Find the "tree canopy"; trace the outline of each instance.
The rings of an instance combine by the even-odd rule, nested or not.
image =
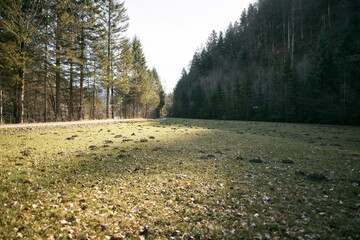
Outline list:
[[[70,0],[61,1],[57,0],[0,0],[0,116],[1,122],[9,123],[14,122],[22,122],[57,121],[90,118],[139,117],[154,117],[159,115],[159,107],[164,98],[163,91],[156,69],[151,69],[147,67],[139,38],[127,39],[125,34],[129,21],[126,11],[125,3],[118,0],[84,0],[80,1]]]

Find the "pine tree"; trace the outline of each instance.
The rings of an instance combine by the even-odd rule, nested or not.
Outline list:
[[[159,104],[157,105],[155,114],[158,119],[161,115],[161,112],[163,108],[165,105],[165,93],[161,85],[160,84],[159,91]]]
[[[153,92],[151,101],[149,103],[154,109],[155,107],[155,116],[156,118],[160,117],[162,108],[164,107],[165,103],[165,94],[163,88],[161,84],[160,77],[155,67],[150,72],[151,79],[152,89]]]
[[[250,120],[251,101],[252,95],[252,90],[251,90],[253,82],[252,80],[252,76],[248,73],[247,73],[243,82],[241,90],[242,102],[241,100],[242,104],[241,109],[242,115],[241,119],[246,120]]]
[[[90,1],[86,2],[79,2],[78,8],[79,10],[76,16],[77,22],[80,24],[77,26],[79,29],[78,36],[77,36],[79,48],[79,55],[80,75],[79,98],[79,102],[78,119],[84,119],[84,112],[83,87],[85,79],[85,66],[87,61],[86,56],[86,50],[88,43],[89,35],[87,31],[94,22],[91,16],[92,14],[92,6]]]
[[[3,91],[2,84],[2,80],[1,71],[0,74],[0,125],[3,124]]]
[[[148,73],[146,64],[146,60],[142,49],[142,46],[140,41],[136,36],[132,41],[133,64],[133,76],[131,80],[131,85],[129,95],[132,106],[133,113],[132,114],[134,118],[135,116],[135,112],[138,113],[136,109],[138,109],[141,102],[142,96],[144,94],[144,90],[146,90],[146,85],[148,78]]]
[[[205,99],[204,93],[199,83],[193,90],[192,90],[190,99],[192,111],[191,112],[191,117],[200,118],[202,117],[202,108],[204,107],[204,103]]]
[[[160,84],[160,80],[157,73],[156,69],[152,69],[154,70],[147,70],[147,76],[142,84],[141,89],[141,95],[140,104],[142,105],[143,111],[143,116],[147,118],[150,117],[150,114],[155,107],[159,104],[159,95],[158,93],[159,89],[158,85]]]
[[[31,36],[36,32],[36,26],[34,21],[39,12],[40,6],[40,1],[20,0],[1,0],[0,3],[1,6],[0,11],[0,28],[12,35],[16,44],[16,58],[12,57],[12,64],[16,66],[17,76],[15,80],[17,88],[17,122],[23,123],[24,119],[24,98],[26,75],[26,65],[29,60],[26,54],[27,50],[27,45],[31,39]]]
[[[335,55],[332,46],[327,37],[325,30],[322,30],[319,35],[314,53],[312,62],[313,66],[308,78],[309,98],[311,102],[310,116],[313,118],[309,121],[333,122],[338,118],[336,109],[336,103],[339,93],[337,90],[340,84],[337,82],[339,78],[337,67],[335,63]]]
[[[233,95],[233,110],[234,114],[233,118],[236,119],[240,119],[241,110],[240,105],[241,107],[241,99],[242,101],[241,94],[241,87],[239,79],[236,79],[235,82],[234,90]]]
[[[102,115],[96,111],[97,107],[96,102],[97,96],[97,92],[101,91],[100,84],[101,82],[102,86],[106,81],[106,71],[107,69],[105,65],[107,57],[106,50],[106,38],[107,36],[104,31],[103,21],[98,20],[102,15],[101,8],[101,4],[97,4],[97,2],[94,2],[89,10],[91,18],[89,21],[89,31],[88,35],[89,43],[89,48],[90,50],[88,55],[90,68],[89,70],[90,72],[88,76],[92,78],[91,97],[91,109],[90,114],[92,119],[94,119],[98,116]]]
[[[115,86],[117,97],[117,104],[123,105],[122,106],[122,112],[126,119],[127,118],[128,100],[128,95],[130,91],[130,87],[131,81],[133,74],[133,61],[132,46],[129,40],[129,39],[122,40],[120,59],[119,63],[117,67],[118,69],[118,73],[117,78],[115,82]]]
[[[63,79],[62,65],[66,59],[70,65],[73,57],[72,52],[72,47],[74,36],[72,31],[73,27],[71,24],[73,20],[73,15],[71,11],[73,9],[67,7],[68,5],[72,6],[70,0],[63,1],[57,0],[53,6],[54,9],[52,10],[55,15],[55,27],[54,31],[55,39],[55,51],[54,49],[55,57],[55,79],[56,91],[55,114],[55,118],[58,122],[62,120],[61,97],[61,90]],[[70,84],[72,88],[72,83],[70,83]]]
[[[77,41],[81,38],[80,35],[81,28],[74,23],[79,22],[78,16],[78,12],[80,12],[80,5],[76,5],[75,3],[71,2],[67,4],[68,10],[66,15],[67,19],[66,26],[66,31],[64,31],[62,48],[64,52],[64,64],[68,65],[69,90],[68,111],[68,119],[72,121],[75,117],[74,105],[75,99],[74,87],[76,75],[77,75],[75,69],[76,62],[79,62],[81,72],[80,75],[80,92],[82,88],[83,74],[83,63],[82,65],[83,57],[83,50],[79,55],[77,52],[77,44],[82,45],[82,41]]]
[[[104,58],[103,66],[106,70],[105,74],[103,78],[103,84],[106,88],[106,118],[110,118],[110,103],[114,101],[113,94],[114,90],[113,85],[115,77],[116,65],[117,67],[121,43],[121,34],[127,29],[128,25],[128,17],[126,14],[126,10],[124,6],[124,2],[120,3],[119,1],[115,0],[103,0],[99,2],[100,12],[100,18],[104,27],[103,30],[105,38],[104,39],[105,41],[104,46],[106,46],[104,56],[106,52],[106,58]],[[113,109],[112,114],[113,116]]]
[[[283,121],[288,122],[293,114],[295,113],[296,103],[295,99],[296,95],[294,90],[295,90],[296,85],[295,80],[295,71],[293,67],[291,65],[291,58],[288,56],[283,66],[281,74],[282,90],[281,104],[283,109],[282,108],[283,116]]]
[[[50,10],[49,2],[45,2],[43,5],[43,10],[44,8],[42,27],[43,25],[43,32],[40,32],[43,45],[43,59],[43,65],[44,71],[43,69],[44,78],[43,83],[44,93],[44,102],[43,117],[43,121],[46,122],[48,121],[48,88],[49,66],[49,51],[50,33],[50,29],[51,17],[49,12]]]

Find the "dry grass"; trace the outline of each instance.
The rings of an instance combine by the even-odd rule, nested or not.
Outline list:
[[[122,238],[161,239],[165,238],[182,239],[237,239],[241,238],[294,239],[360,238],[360,172],[360,127],[244,122],[171,119],[163,121],[156,121],[97,124],[59,127],[41,127],[0,130],[0,239],[26,238],[31,239],[118,239]]]

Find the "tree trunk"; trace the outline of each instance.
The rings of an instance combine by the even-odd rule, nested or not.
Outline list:
[[[95,87],[93,90],[92,96],[93,94],[92,99],[92,114],[91,118],[94,119],[95,119]]]
[[[291,56],[291,67],[293,67],[294,61],[294,46],[295,30],[294,24],[295,8],[295,1],[293,1],[292,12],[292,41]]]
[[[61,78],[60,71],[61,73],[60,58],[60,25],[60,21],[58,16],[57,23],[56,35],[55,58],[55,63],[56,67],[55,69],[56,89],[56,108],[55,117],[56,121],[60,121],[61,119],[61,103],[60,98],[61,82]]]
[[[80,99],[79,114],[79,119],[83,120],[84,118],[84,112],[83,108],[84,104],[83,97],[83,90],[84,74],[84,68],[82,64],[80,66],[80,84],[79,93],[80,97],[79,101]]]
[[[286,24],[285,20],[286,22],[285,15],[285,10],[282,11],[284,11],[283,16],[283,57],[285,62],[286,52]]]
[[[288,79],[286,79],[285,86],[285,104],[284,102],[285,106],[285,121],[287,124],[288,120],[288,103],[289,105],[288,100],[288,83],[289,85]]]
[[[109,119],[110,117],[110,88],[108,85],[106,88],[106,97],[107,95],[106,100],[106,119]]]
[[[14,123],[14,122],[16,123],[17,122],[18,106],[17,102],[18,96],[17,98],[18,94],[18,87],[16,86],[15,85],[12,89],[13,93],[11,97],[12,105],[12,115],[10,117],[10,123]]]
[[[87,94],[88,98],[89,108],[89,115],[88,119],[91,119],[91,110],[92,112],[91,107],[91,103],[92,99],[91,95],[93,94],[89,92],[89,94]],[[87,83],[87,85],[88,83],[87,88],[90,92],[91,86],[91,80],[89,77]],[[84,114],[85,115],[85,108],[83,112]],[[85,116],[84,117],[83,119],[85,119]]]
[[[96,85],[96,65],[94,60],[94,76],[93,83],[92,104],[92,119],[95,119],[95,101]]]
[[[128,114],[127,110],[128,108],[127,104],[124,104],[124,118],[127,119],[128,118],[127,114],[128,116],[127,112]]]
[[[19,73],[20,82],[19,80],[17,87],[18,87],[18,101],[17,106],[18,104],[17,115],[17,122],[19,123],[23,123],[24,107],[24,91],[25,71],[25,51],[24,53],[25,43],[23,42],[21,42],[20,47],[21,61],[21,65]]]
[[[73,107],[74,105],[74,101],[73,84],[73,62],[72,58],[69,59],[70,63],[70,75],[69,90],[70,94],[69,107],[69,114],[68,119],[71,120],[73,119],[74,111]]]
[[[290,42],[290,31],[291,33],[290,24],[290,19],[288,16],[288,49],[290,50],[291,45]]]
[[[331,27],[331,9],[330,0],[328,3],[328,23],[330,29]]]
[[[111,91],[111,114],[113,120],[114,118],[114,89],[112,86]]]
[[[48,86],[49,87],[48,91],[49,95],[48,96],[50,105],[52,110],[55,115],[56,115],[56,101],[54,92],[53,87],[50,83]]]
[[[47,87],[48,69],[47,61],[48,55],[47,57],[48,45],[47,38],[45,41],[45,48],[44,65],[44,122],[47,122],[48,117],[47,112],[48,107],[47,98],[48,94]],[[47,25],[46,28],[47,30]]]
[[[135,118],[135,111],[136,107],[134,102],[133,106],[132,117],[133,118]]]
[[[110,118],[110,89],[112,82],[111,78],[110,80],[111,72],[110,74],[111,68],[111,27],[111,13],[110,2],[109,0],[108,11],[108,40],[107,46],[108,54],[107,65],[108,63],[107,70],[107,79],[108,83],[107,90],[107,94],[106,111],[106,117],[107,119]]]
[[[18,106],[17,113],[18,111],[17,118],[18,118],[17,121],[19,123],[23,123],[24,106],[24,88],[23,84],[19,83],[18,86]]]
[[[347,97],[346,90],[347,86],[346,81],[346,62],[344,62],[343,73],[343,107],[342,105],[343,114],[342,118],[343,124],[346,124],[345,120],[346,118],[347,113],[346,110]]]
[[[45,52],[44,59],[44,113],[43,111],[44,122],[47,122],[48,116],[47,110],[48,108],[48,98],[47,100],[48,94],[47,84],[48,74],[48,22],[46,22],[45,27],[45,39],[44,54]],[[46,18],[50,17],[49,16],[49,13],[48,6],[49,5],[45,4],[46,12]]]
[[[300,12],[301,18],[300,16],[301,26],[301,40],[305,39],[304,38],[303,22],[303,11],[302,0],[300,2]]]
[[[2,79],[0,74],[0,124],[3,124],[3,102],[2,97],[3,99],[2,94],[3,96],[2,83]]]
[[[32,113],[31,116],[31,120],[37,122],[40,120],[37,117],[38,113],[37,108],[37,102],[38,92],[35,88],[34,95],[33,108],[31,112]]]
[[[81,50],[80,59],[80,87],[79,91],[80,97],[79,118],[80,120],[84,119],[84,115],[83,106],[84,105],[83,100],[83,92],[84,74],[84,65],[85,57],[84,59],[85,45],[85,35],[83,27],[81,30],[81,41],[80,46]],[[83,20],[83,15],[82,17],[82,22]]]

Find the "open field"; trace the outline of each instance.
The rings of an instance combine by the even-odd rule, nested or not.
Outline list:
[[[101,123],[65,126],[50,126],[16,129],[0,129],[0,239],[119,239],[123,238],[136,239],[254,239],[360,239],[360,127],[271,123],[169,119],[165,120]]]

